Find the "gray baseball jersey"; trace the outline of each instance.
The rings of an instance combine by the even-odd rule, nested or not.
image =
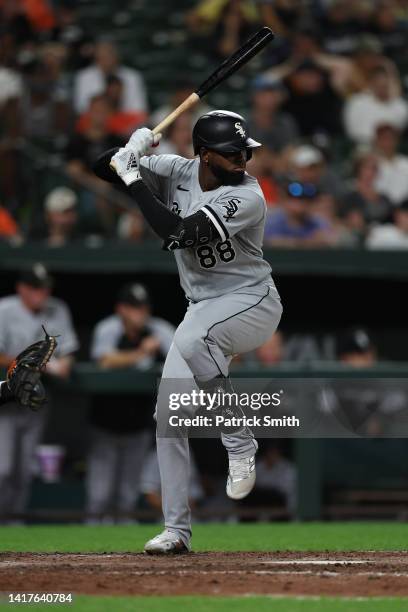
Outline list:
[[[0,299],[0,352],[13,356],[18,354],[30,344],[44,338],[43,324],[50,335],[59,335],[57,348],[55,354],[58,358],[74,352],[79,348],[79,342],[73,326],[70,311],[64,302],[54,297],[49,298],[43,311],[36,313],[29,311],[24,305],[17,294]]]
[[[96,326],[93,334],[91,346],[91,359],[98,360],[108,353],[116,349],[119,341],[125,331],[122,321],[118,315],[114,314],[100,321]],[[170,323],[160,318],[150,317],[146,326],[149,332],[158,338],[162,352],[167,355],[172,343],[175,329]],[[137,368],[141,369],[151,367],[153,359],[147,356],[142,362],[138,362]]]
[[[265,200],[261,189],[256,179],[246,174],[243,183],[237,186],[223,186],[210,191],[202,191],[198,179],[199,159],[190,160],[174,155],[154,155],[140,159],[140,172],[145,183],[162,202],[183,218],[201,210],[206,214],[222,237],[198,247],[174,250],[179,273],[181,285],[188,299],[197,302],[229,293],[244,287],[254,286],[266,280],[271,283],[271,268],[263,258],[262,247],[266,209]]]

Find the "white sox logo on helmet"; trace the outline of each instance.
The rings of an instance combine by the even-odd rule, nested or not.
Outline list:
[[[238,134],[243,138],[247,137],[244,129],[241,123],[237,122],[235,123],[236,133]]]

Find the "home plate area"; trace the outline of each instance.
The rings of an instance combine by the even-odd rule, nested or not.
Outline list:
[[[236,553],[209,552],[166,557],[137,554],[67,554],[0,553],[0,592],[68,592],[88,594],[135,595],[178,595],[187,594],[230,595],[261,594],[355,596],[408,596],[408,552],[341,552],[319,553],[289,552],[264,553],[254,552]]]

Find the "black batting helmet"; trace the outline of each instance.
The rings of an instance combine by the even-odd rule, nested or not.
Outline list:
[[[248,130],[246,120],[240,115],[229,111],[221,110],[216,110],[207,113],[199,118],[194,127],[192,135],[194,152],[197,155],[202,147],[208,149],[226,153],[231,152],[237,152],[245,149],[247,152],[247,159],[251,158],[253,149],[262,145],[248,136]]]

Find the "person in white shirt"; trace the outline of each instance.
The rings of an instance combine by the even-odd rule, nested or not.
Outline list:
[[[408,200],[405,200],[400,206],[395,208],[394,213],[394,224],[387,224],[374,227],[370,232],[367,238],[366,244],[367,248],[374,250],[377,249],[391,250],[398,249],[408,249]]]
[[[344,112],[344,126],[348,137],[355,142],[361,144],[370,144],[374,138],[376,126],[380,123],[387,122],[399,129],[404,129],[408,122],[408,104],[402,97],[394,95],[391,78],[387,71],[383,67],[378,67],[372,72],[369,89],[365,92],[350,96],[345,105]]]
[[[374,143],[375,150],[379,160],[378,173],[376,184],[377,191],[388,198],[393,205],[398,205],[404,200],[408,198],[408,156],[398,153],[400,141],[400,133],[398,129],[390,123],[380,123],[376,129],[376,135]]]
[[[16,294],[0,298],[0,367],[7,368],[17,354],[34,342],[44,338],[43,324],[49,334],[58,336],[55,354],[48,363],[46,369],[47,374],[60,378],[67,378],[70,373],[79,344],[68,306],[61,300],[52,296],[52,279],[45,268],[41,263],[36,263],[29,269],[23,270],[16,286]],[[0,522],[23,519],[29,495],[36,447],[40,441],[47,417],[47,409],[34,412],[28,408],[23,408],[14,401],[2,407],[0,415]]]
[[[147,112],[147,96],[146,89],[142,75],[137,71],[131,68],[120,65],[118,53],[114,44],[108,41],[101,41],[96,45],[95,54],[95,62],[90,66],[79,71],[75,77],[74,88],[74,105],[75,111],[79,114],[84,112],[88,109],[90,100],[96,95],[105,91],[108,77],[114,75],[118,77],[123,84],[122,109],[120,110],[132,112],[139,111]]]

